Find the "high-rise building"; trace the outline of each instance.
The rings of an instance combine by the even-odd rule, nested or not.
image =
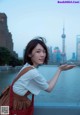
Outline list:
[[[76,46],[76,55],[77,61],[80,61],[80,35],[77,35]]]
[[[65,62],[66,61],[66,57],[65,44],[65,40],[66,36],[64,30],[65,32],[64,26],[63,28],[63,33],[61,37],[62,37],[62,62]]]
[[[53,51],[53,62],[57,64],[61,63],[61,52],[59,48],[60,47],[55,47]]]
[[[48,64],[53,64],[53,56],[52,47],[51,46],[49,47],[48,48],[49,57]]]
[[[8,49],[8,50],[12,52],[13,51],[13,47],[12,34],[9,32],[7,24],[7,17],[5,13],[0,13],[0,47],[4,47]]]
[[[9,32],[7,24],[7,17],[5,13],[0,13],[0,47],[4,47],[8,49],[15,57],[18,57],[18,54],[14,51],[13,50],[13,45],[12,34]]]
[[[75,61],[76,60],[76,56],[74,51],[72,54],[72,61]]]

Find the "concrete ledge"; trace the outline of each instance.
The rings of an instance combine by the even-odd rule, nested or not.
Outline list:
[[[34,113],[34,115],[80,115],[80,106],[41,106],[43,107],[39,106],[35,106]]]

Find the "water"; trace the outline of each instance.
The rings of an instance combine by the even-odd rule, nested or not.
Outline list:
[[[46,103],[46,106],[53,105],[58,105],[62,106],[64,105],[73,106],[71,105],[76,106],[80,106],[80,88],[79,90],[80,86],[80,68],[76,67],[76,68],[66,71],[62,72],[54,89],[51,93],[46,93],[48,92],[43,91],[37,96],[35,96],[35,105],[40,105],[42,106],[43,104],[43,107]],[[17,73],[16,71],[9,71],[11,72],[7,71],[9,72],[0,72],[0,92],[7,86],[10,84],[11,84],[12,81],[15,77]],[[44,67],[40,67],[39,70],[44,76],[48,81],[55,73],[57,69],[57,67],[55,66],[42,66]]]
[[[18,72],[19,71],[13,70],[11,71],[4,71],[0,72],[0,93],[9,85],[11,84],[13,80],[16,76]]]

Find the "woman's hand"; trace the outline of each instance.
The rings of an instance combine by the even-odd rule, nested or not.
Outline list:
[[[60,71],[63,71],[71,69],[77,66],[75,65],[70,65],[67,64],[59,66]]]

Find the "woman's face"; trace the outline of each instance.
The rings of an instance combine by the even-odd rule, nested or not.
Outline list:
[[[44,48],[39,44],[37,44],[37,46],[33,49],[31,54],[28,56],[31,57],[31,62],[32,60],[33,64],[35,67],[39,65],[44,63],[46,55],[46,52]]]

